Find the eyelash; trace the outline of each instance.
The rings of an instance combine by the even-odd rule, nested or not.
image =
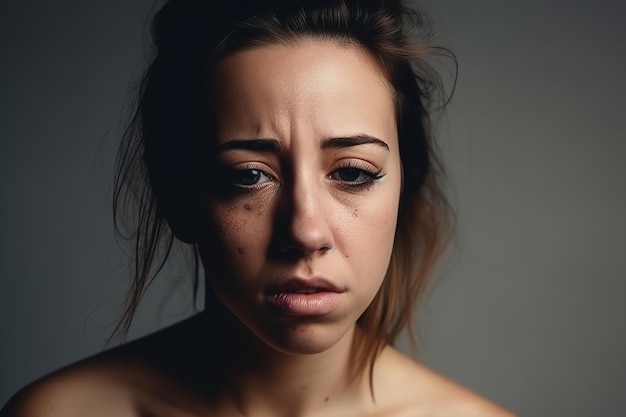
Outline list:
[[[383,178],[385,174],[382,173],[382,169],[374,170],[364,167],[363,164],[349,162],[330,173],[327,177],[336,182],[344,189],[355,191],[367,190],[371,188],[377,180]],[[262,187],[271,182],[276,181],[276,179],[273,175],[258,167],[259,166],[250,165],[235,169],[231,172],[231,184],[235,187],[247,191],[253,191]],[[248,184],[237,183],[237,177],[256,170],[258,176],[265,177],[268,179],[260,183]],[[361,179],[352,181],[338,178],[334,175],[340,174],[342,170],[350,170],[356,172]]]
[[[240,168],[234,169],[230,174],[231,180],[231,184],[236,188],[241,189],[245,191],[252,191],[260,188],[264,186],[270,182],[277,180],[273,175],[255,165],[248,165]],[[246,184],[237,183],[237,177],[243,175],[247,173],[251,173],[254,171],[258,172],[258,175],[263,176],[268,179],[260,183],[256,183],[248,185]]]
[[[365,167],[362,164],[350,162],[343,166],[338,168],[328,175],[329,178],[338,182],[343,188],[355,191],[367,190],[371,188],[377,180],[383,178],[385,174],[382,173],[382,169],[374,170]],[[364,178],[360,180],[354,180],[352,181],[334,177],[334,175],[340,173],[341,170],[351,170],[357,172],[359,176],[364,176]]]

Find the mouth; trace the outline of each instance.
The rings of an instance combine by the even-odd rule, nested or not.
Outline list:
[[[341,302],[345,290],[337,285],[329,281],[322,278],[316,278],[304,279],[297,278],[291,279],[269,288],[265,293],[265,298],[270,306],[276,311],[282,314],[293,316],[321,316],[329,314],[337,308]]]
[[[286,291],[284,292],[292,292],[298,294],[310,294],[324,291],[323,289],[317,288],[312,288],[308,289],[294,289]]]
[[[298,278],[293,278],[279,284],[271,287],[266,291],[266,295],[274,295],[284,293],[306,294],[310,294],[322,292],[341,293],[345,291],[344,289],[333,283],[323,278],[315,277],[306,279]]]

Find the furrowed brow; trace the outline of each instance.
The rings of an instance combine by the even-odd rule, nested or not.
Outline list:
[[[236,149],[257,151],[268,152],[281,152],[284,148],[281,142],[275,139],[231,139],[217,147],[221,151]]]
[[[382,140],[372,136],[366,135],[355,135],[357,136],[341,137],[335,137],[326,139],[322,141],[321,146],[322,149],[333,149],[350,147],[362,145],[367,144],[375,144],[380,146],[387,150],[389,150],[387,143]]]

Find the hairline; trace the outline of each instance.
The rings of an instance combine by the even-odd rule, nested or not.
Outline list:
[[[388,90],[395,108],[396,114],[399,110],[398,92],[394,84],[392,75],[384,64],[384,58],[380,57],[369,47],[355,37],[349,34],[321,33],[312,33],[308,32],[298,33],[291,32],[278,35],[264,37],[247,41],[242,45],[231,48],[216,47],[214,53],[207,61],[205,68],[205,73],[207,82],[205,85],[209,84],[212,78],[214,69],[221,61],[230,56],[238,53],[264,47],[281,46],[299,47],[304,46],[308,43],[314,43],[319,42],[333,44],[337,46],[348,48],[352,48],[358,51],[363,59],[363,62],[371,66],[372,70],[379,74],[384,82],[384,86]]]

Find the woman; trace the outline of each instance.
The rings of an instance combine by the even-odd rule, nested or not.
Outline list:
[[[508,416],[507,412],[428,370],[390,347],[397,335],[408,326],[414,306],[444,246],[449,215],[436,178],[440,173],[429,131],[429,113],[437,81],[421,60],[435,48],[412,43],[412,37],[424,28],[420,17],[395,1],[231,1],[218,5],[199,0],[171,0],[157,15],[153,25],[156,55],[143,80],[137,111],[120,149],[115,203],[118,215],[127,213],[132,196],[136,198],[135,275],[128,306],[116,333],[125,334],[145,286],[167,257],[174,238],[191,245],[206,274],[206,310],[189,320],[70,366],[27,387],[4,408],[2,416],[377,416]]]

